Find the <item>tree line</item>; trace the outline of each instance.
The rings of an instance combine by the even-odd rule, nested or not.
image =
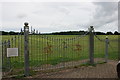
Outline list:
[[[68,31],[66,32],[58,32],[52,33],[50,34],[57,35],[84,35],[84,34],[88,32],[86,31]],[[105,32],[107,33],[101,32],[94,32],[94,34],[99,35],[120,35],[120,32],[119,34],[116,30],[114,33],[110,31],[111,32]]]
[[[86,31],[67,31],[65,32],[58,32],[48,33],[44,33],[44,35],[82,35],[88,32]],[[116,32],[118,31],[112,32],[110,31],[105,33],[103,32],[94,32],[94,34],[99,35],[120,35],[120,33]],[[4,35],[15,35],[22,34],[23,36],[24,32],[16,32],[12,31],[8,32],[4,31],[0,31],[1,34]],[[36,31],[37,32],[33,32],[29,34],[37,34],[35,35],[40,34],[41,34],[43,33],[39,33]]]

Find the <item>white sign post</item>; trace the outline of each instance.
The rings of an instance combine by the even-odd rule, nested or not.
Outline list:
[[[18,55],[18,48],[7,48],[7,57],[19,56]]]

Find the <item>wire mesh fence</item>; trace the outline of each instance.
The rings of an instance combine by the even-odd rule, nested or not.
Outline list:
[[[2,68],[3,76],[11,74],[9,75],[15,75],[14,72],[17,73],[22,70],[23,73],[24,63],[24,54],[23,50],[24,52],[23,43],[24,45],[23,40],[23,35],[19,34],[17,35],[3,35],[2,38],[3,36],[2,49]],[[18,50],[18,56],[13,56],[9,57],[8,54],[8,48],[17,48]]]

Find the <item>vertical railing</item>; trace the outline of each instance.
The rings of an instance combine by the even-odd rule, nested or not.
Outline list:
[[[24,61],[25,73],[24,72],[25,76],[29,76],[29,46],[28,48],[29,42],[29,28],[28,23],[24,23],[25,27],[24,25]]]
[[[105,62],[108,62],[108,48],[109,40],[107,36],[106,35],[105,46]]]
[[[93,64],[94,64],[94,35],[93,30],[94,30],[93,26],[90,26],[89,31],[89,55],[90,63]]]
[[[11,69],[11,61],[10,57],[7,57],[7,60],[9,65],[9,69]],[[8,40],[8,41],[7,44],[8,42],[7,48],[10,48],[10,40]]]

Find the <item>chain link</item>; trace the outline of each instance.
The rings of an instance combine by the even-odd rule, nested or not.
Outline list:
[[[94,35],[99,41],[104,42],[106,40],[104,39],[100,39],[96,34],[95,30],[93,30],[94,34]]]
[[[111,46],[110,42],[115,42],[119,40],[115,39],[113,40],[109,40],[108,44],[109,46],[112,50],[113,52],[114,50],[114,49],[112,45]],[[96,31],[92,31],[96,34],[94,34],[97,39],[102,42],[105,42],[105,39],[103,40],[98,37],[95,32]]]

